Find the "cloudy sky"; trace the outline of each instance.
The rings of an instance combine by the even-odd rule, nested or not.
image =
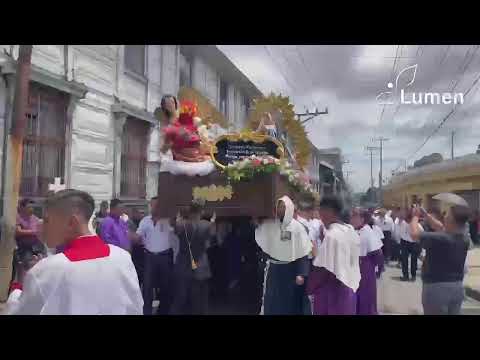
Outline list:
[[[475,81],[480,74],[480,50],[478,46],[458,45],[354,45],[318,45],[314,46],[296,45],[219,45],[220,49],[266,94],[272,91],[288,95],[295,106],[297,112],[328,107],[329,114],[319,116],[306,126],[310,140],[319,148],[340,147],[349,163],[345,165],[345,170],[350,171],[349,181],[356,191],[365,191],[370,185],[370,160],[364,146],[379,146],[371,138],[382,136],[391,139],[384,144],[384,177],[389,178],[393,170],[404,167],[405,159],[410,165],[420,157],[436,152],[441,153],[445,159],[450,157],[451,141],[451,132],[455,131],[454,152],[459,156],[475,152],[480,140],[480,94],[477,90],[480,84]],[[400,77],[397,89],[405,88],[405,93],[445,92],[464,93],[464,105],[422,105],[400,104],[400,96],[394,94],[389,98],[393,105],[380,105],[376,98],[379,93],[389,91],[387,84],[396,80],[398,74],[404,69],[417,64],[414,83],[405,87],[413,79],[414,69],[405,71]],[[375,186],[378,186],[379,158],[377,153],[374,158],[374,170]],[[431,135],[451,110],[455,110],[433,136]]]

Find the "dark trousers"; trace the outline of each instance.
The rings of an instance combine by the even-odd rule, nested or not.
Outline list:
[[[151,253],[145,250],[144,265],[143,290],[144,308],[144,315],[152,315],[152,307],[154,288],[159,288],[159,299],[160,303],[157,314],[161,315],[165,315],[169,313],[172,300],[172,286],[173,264],[173,251],[170,249],[161,253]]]
[[[420,252],[418,244],[402,240],[401,239],[401,254],[402,272],[404,277],[409,278],[409,256],[410,258],[410,273],[412,278],[416,278],[418,257]]]
[[[392,240],[392,247],[391,260],[394,261],[400,261],[401,259],[401,248],[400,250],[401,244],[396,242],[397,241]]]
[[[144,272],[145,254],[145,250],[143,246],[139,245],[133,245],[131,255],[133,264],[134,264],[137,274],[139,282],[139,284],[142,288],[143,282]]]
[[[382,239],[383,244],[382,251],[384,255],[385,262],[387,262],[391,260],[392,254],[392,235],[390,231],[385,231],[383,232],[384,236],[384,239]]]
[[[173,315],[208,315],[209,293],[209,287],[208,280],[198,280],[187,276],[183,276],[175,279],[175,287],[174,298],[170,313]]]
[[[305,277],[305,281],[304,285],[297,285],[296,290],[297,309],[297,315],[312,315],[312,311],[310,299],[308,297],[306,293],[306,284],[308,280],[308,277]]]

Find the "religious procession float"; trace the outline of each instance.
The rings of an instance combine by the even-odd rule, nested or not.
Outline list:
[[[257,100],[248,122],[248,127],[238,132],[229,131],[228,126],[216,112],[213,107],[198,103],[198,98],[185,92],[178,102],[173,96],[170,103],[165,100],[157,114],[159,118],[163,137],[162,158],[158,184],[159,209],[162,217],[174,217],[178,212],[186,209],[193,200],[201,200],[205,202],[206,211],[210,213],[214,212],[220,217],[232,217],[243,216],[266,217],[274,216],[276,200],[284,195],[289,195],[293,200],[314,201],[320,196],[313,189],[307,176],[302,170],[308,160],[309,147],[297,140],[303,136],[306,140],[306,135],[300,123],[294,119],[293,106],[289,103],[288,98],[272,95],[268,98]],[[288,141],[280,136],[280,129],[285,129],[288,136]],[[294,143],[294,150],[290,150],[287,142]],[[282,115],[273,119],[271,114]]]

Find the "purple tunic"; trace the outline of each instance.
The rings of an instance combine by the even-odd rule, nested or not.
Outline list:
[[[106,243],[114,245],[122,248],[128,251],[130,251],[131,244],[128,238],[128,227],[127,223],[118,217],[113,217],[109,215],[101,222],[100,236]]]
[[[340,281],[330,272],[324,268],[313,267],[313,269],[308,279],[307,292],[309,295],[313,295],[313,315],[356,315],[356,305],[357,301],[355,292]]]
[[[383,270],[384,258],[381,250],[377,250],[367,254],[367,256],[360,257],[360,266],[361,278],[358,290],[357,291],[357,315],[378,315],[377,306],[376,269],[377,265],[381,273]]]
[[[24,230],[32,230],[37,232],[40,224],[39,219],[34,214],[26,218],[17,213],[16,222],[17,226],[19,226]],[[36,235],[34,236],[16,236],[16,241],[19,246],[30,246],[35,243],[37,243],[40,241]]]

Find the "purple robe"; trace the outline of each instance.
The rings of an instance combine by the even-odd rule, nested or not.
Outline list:
[[[377,306],[376,267],[378,266],[379,273],[383,272],[384,257],[382,251],[380,250],[373,251],[364,256],[360,256],[360,266],[361,278],[358,290],[357,291],[357,315],[378,315]]]
[[[128,251],[130,251],[131,244],[128,238],[128,227],[127,223],[120,218],[109,215],[102,221],[101,225],[100,234],[100,238],[104,240],[107,244],[111,244],[122,248]]]
[[[309,295],[313,295],[313,315],[356,315],[356,305],[357,301],[355,292],[340,281],[330,272],[324,268],[314,267],[308,279],[307,288],[307,292]]]

